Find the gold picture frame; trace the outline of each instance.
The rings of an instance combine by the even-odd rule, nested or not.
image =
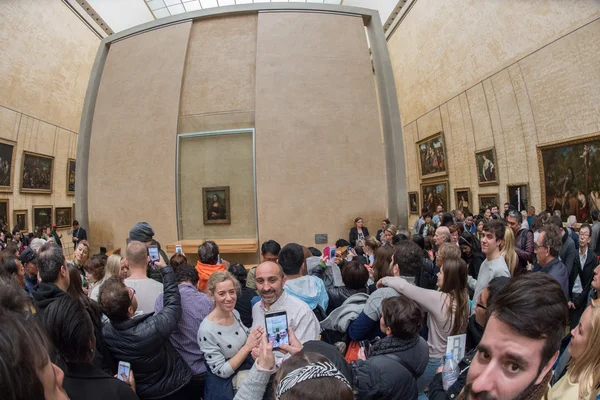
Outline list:
[[[16,142],[9,140],[0,138],[0,192],[13,193],[14,180],[13,177],[14,176],[16,153]]]
[[[54,220],[57,228],[69,228],[73,220],[72,215],[72,211],[73,211],[71,207],[56,207],[54,210]]]
[[[20,232],[25,233],[23,232],[28,232],[29,228],[28,222],[28,210],[24,209],[19,209],[21,210],[14,210],[13,213],[13,219],[15,223],[15,225],[19,225]]]
[[[455,208],[463,212],[463,214],[467,212],[473,214],[473,206],[471,193],[470,188],[455,188],[454,191]],[[462,201],[461,199],[462,196]],[[465,205],[466,202],[466,207]]]
[[[427,208],[432,215],[435,215],[436,209],[438,205],[441,205],[444,211],[448,211],[450,205],[449,182],[448,179],[430,182],[422,182],[420,192],[422,204],[422,208]]]
[[[7,197],[6,199],[0,199],[0,229],[4,232],[11,232],[12,228],[10,224],[10,214],[9,205],[10,201]]]
[[[76,160],[70,158],[67,160],[66,183],[66,191],[67,195],[75,195],[75,188],[76,180],[75,182],[76,174]]]
[[[419,171],[421,179],[426,179],[442,177],[448,175],[448,170],[446,150],[444,139],[443,130],[417,142],[416,143],[417,158],[419,167]],[[436,152],[436,148],[440,150],[433,159],[429,152]]]
[[[54,156],[50,156],[42,154],[25,151],[23,151],[20,193],[44,193],[51,194],[53,189]],[[42,164],[42,168],[49,166],[49,171],[40,171],[40,164]]]
[[[494,193],[490,194],[479,194],[478,197],[480,210],[482,210],[486,208],[491,208],[493,205],[498,206],[499,200],[499,194],[497,193]]]
[[[53,207],[50,205],[39,206],[35,205],[34,204],[32,213],[33,231],[35,232],[39,229],[50,226],[52,225],[53,211]]]
[[[216,224],[231,224],[230,192],[230,186],[221,186],[219,187],[206,187],[202,188],[203,200],[203,220],[205,225]]]
[[[475,152],[478,182],[479,186],[496,185],[498,184],[499,180],[495,147],[492,147]]]
[[[418,192],[408,192],[409,202],[409,213],[412,215],[419,215],[419,196]]]

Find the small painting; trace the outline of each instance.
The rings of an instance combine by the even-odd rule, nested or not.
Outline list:
[[[74,195],[75,193],[75,188],[76,166],[76,160],[72,159],[68,159],[67,164],[67,195]]]
[[[409,199],[409,208],[410,214],[414,214],[419,215],[419,206],[418,193],[416,192],[410,192],[408,193]]]
[[[484,195],[479,195],[480,210],[485,210],[486,208],[490,208],[494,206],[498,206],[498,201],[499,197],[498,194],[486,194]]]
[[[579,222],[587,221],[591,223],[591,213],[595,210],[600,210],[600,135],[595,135],[584,138],[565,141],[538,147],[538,162],[540,173],[542,204],[548,212],[560,211],[564,221],[571,215],[575,215]]]
[[[421,178],[429,178],[447,175],[447,162],[442,131],[432,136],[421,141],[417,142],[417,149],[419,160]]]
[[[12,192],[13,188],[13,182],[12,178],[14,167],[15,157],[15,153],[14,149],[16,144],[17,143],[3,139],[0,139],[0,192]]]
[[[426,208],[434,216],[437,206],[441,206],[444,211],[448,211],[450,202],[449,200],[448,181],[444,181],[422,184],[421,185],[421,194],[423,201],[423,208]]]
[[[528,184],[517,184],[515,185],[508,185],[507,188],[508,200],[509,204],[515,207],[519,211],[527,210],[528,204]]]
[[[497,169],[495,152],[495,148],[490,148],[485,150],[475,153],[476,158],[478,181],[480,185],[492,185],[498,183],[498,173]]]
[[[28,193],[52,193],[53,169],[53,165],[54,157],[45,155],[27,152],[23,152],[23,164],[21,182],[21,192]]]
[[[69,207],[55,207],[55,223],[58,228],[67,228],[71,226],[72,219],[72,209]]]
[[[28,211],[26,210],[15,210],[14,213],[14,218],[15,224],[19,229],[22,232],[26,232],[28,229]]]
[[[34,232],[38,232],[44,228],[52,225],[52,206],[33,206],[33,218]]]
[[[470,213],[472,214],[471,196],[469,188],[458,188],[454,189],[456,205],[456,209],[457,209],[463,212],[463,214]]]
[[[204,210],[203,215],[205,225],[210,224],[231,224],[230,205],[230,190],[229,186],[223,186],[221,187],[207,187],[203,188],[203,206]]]
[[[0,199],[0,230],[3,232],[10,232],[11,228],[9,224],[9,200],[7,199]]]

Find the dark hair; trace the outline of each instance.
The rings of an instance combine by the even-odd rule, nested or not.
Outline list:
[[[49,338],[63,360],[67,362],[90,363],[93,358],[92,348],[90,346],[90,341],[94,336],[93,323],[83,304],[79,301],[68,296],[62,296],[53,301],[46,309],[43,315],[46,330]]]
[[[358,221],[364,219],[361,217],[356,217],[354,221],[354,223],[355,225]]]
[[[110,276],[103,284],[100,288],[99,293],[98,301],[103,311],[110,320],[113,321],[119,322],[127,320],[129,316],[128,310],[131,305],[131,300],[129,292],[123,282],[123,279],[118,276]]]
[[[236,263],[238,264],[233,264],[229,267],[228,271],[237,279],[240,284],[242,288],[246,287],[247,277],[247,271],[243,264]]]
[[[282,268],[285,275],[295,275],[299,274],[303,265],[305,261],[304,252],[302,248],[299,244],[293,243],[289,243],[282,248],[279,254],[278,258],[278,262]]]
[[[17,257],[13,255],[10,255],[6,257],[2,263],[2,267],[11,275],[16,274],[14,275],[18,275],[19,269],[20,267],[17,265],[17,261],[19,261]]]
[[[0,353],[6,362],[0,362],[0,386],[2,390],[2,398],[6,400],[39,399],[44,398],[44,387],[39,377],[40,371],[50,362],[47,350],[47,339],[40,326],[34,318],[27,318],[25,311],[28,306],[28,299],[22,288],[12,279],[0,280],[0,338]]]
[[[440,226],[448,226],[448,227],[454,224],[454,216],[452,213],[448,212],[444,212],[442,216],[442,218],[440,222]]]
[[[427,207],[423,207],[421,210],[422,215],[425,215],[423,214],[428,213],[428,209]]]
[[[14,242],[8,242],[6,246],[6,250],[8,250],[11,254],[16,255],[19,249],[19,246]],[[4,239],[9,240],[7,237],[9,235],[6,235]],[[13,237],[9,238],[12,239],[12,238]]]
[[[386,326],[391,329],[393,336],[406,340],[416,338],[423,325],[423,312],[419,305],[413,300],[405,296],[386,297],[382,302],[382,315]]]
[[[170,259],[168,264],[172,267],[175,272],[177,272],[178,267],[188,263],[187,257],[184,255],[180,253],[175,253]]]
[[[332,377],[324,377],[316,379],[308,379],[293,386],[281,396],[281,400],[306,400],[310,399],[331,400],[354,400],[354,395],[352,389],[339,379]],[[272,388],[276,392],[278,384],[286,375],[296,370],[317,362],[331,362],[326,357],[316,352],[301,351],[284,361],[277,374]]]
[[[322,256],[322,252],[316,248],[314,247],[308,247],[309,250],[313,256],[320,257]]]
[[[96,257],[92,257],[84,263],[83,269],[94,277],[96,281],[100,281],[105,276],[106,270],[105,265],[100,258]]]
[[[545,225],[541,228],[540,233],[546,233],[543,237],[542,244],[548,248],[551,256],[556,258],[560,255],[560,251],[562,247],[562,234],[558,227],[554,224],[550,223]]]
[[[600,214],[600,213],[597,209],[593,209],[591,215],[593,221],[598,221]]]
[[[372,267],[374,272],[374,281],[377,282],[378,280],[388,276],[391,276],[390,265],[391,260],[394,253],[394,248],[388,244],[381,246],[375,251],[374,256],[374,262]]]
[[[416,234],[412,236],[411,240],[416,244],[423,250],[425,249],[425,240],[423,236],[419,234]]]
[[[392,245],[395,246],[401,242],[404,241],[408,240],[408,238],[405,233],[398,233],[392,237]]]
[[[592,229],[590,224],[586,223],[582,223],[580,227],[579,232],[581,232],[581,229],[587,228],[589,231],[591,235],[591,233]]]
[[[267,253],[269,253],[277,256],[281,250],[281,247],[279,243],[274,240],[269,240],[265,242],[264,242],[261,247],[261,254],[264,255]]]
[[[483,232],[486,232],[493,233],[495,237],[495,240],[498,241],[504,240],[505,230],[506,227],[502,220],[492,220],[484,223]]]
[[[401,276],[416,276],[417,272],[423,267],[423,251],[418,245],[411,241],[406,240],[399,243],[395,246],[395,250],[393,255],[394,265],[398,264],[401,271]]]
[[[545,344],[541,356],[540,371],[560,348],[561,341],[564,335],[568,314],[567,300],[559,284],[555,278],[545,273],[533,273],[516,277],[494,297],[494,301],[488,307],[486,315],[487,320],[492,316],[508,326],[517,334],[533,339],[545,339]]]
[[[77,220],[73,220],[72,226],[73,225],[74,226],[79,225],[79,222]]]
[[[561,217],[557,216],[558,215],[554,215],[550,217],[547,223],[555,225],[559,230],[562,230],[563,228]]]
[[[40,248],[37,256],[38,264],[38,271],[42,282],[52,283],[57,281],[62,266],[65,265],[65,258],[61,249],[54,243],[46,243]]]
[[[338,239],[335,244],[336,249],[337,248],[350,246],[350,243],[344,239]]]
[[[198,247],[198,254],[201,262],[205,264],[210,264],[215,265],[218,261],[219,252],[219,248],[217,244],[213,241],[206,241]]]
[[[433,249],[432,240],[431,236],[429,235],[424,237],[424,247],[425,251],[428,251]]]
[[[345,264],[342,273],[342,278],[344,285],[350,289],[359,290],[365,288],[369,278],[369,273],[367,269],[364,264],[354,260]]]
[[[184,264],[179,264],[175,273],[178,283],[187,282],[191,282],[193,286],[197,286],[199,279],[198,273],[196,269],[192,266],[186,263]]]
[[[442,285],[440,291],[449,295],[446,299],[447,321],[447,325],[452,321],[451,335],[455,335],[465,333],[468,324],[469,312],[469,301],[467,277],[468,273],[468,268],[466,262],[460,258],[449,258],[444,258],[442,267],[444,276]]]
[[[532,222],[530,228],[534,232],[539,230],[543,225],[543,221],[541,217],[537,215],[536,215],[532,217]]]
[[[489,283],[487,287],[488,291],[488,295],[486,307],[489,307],[493,300],[498,294],[502,290],[510,283],[511,279],[510,277],[503,276],[497,277],[492,279]]]
[[[423,219],[430,218],[432,218],[432,214],[429,212],[427,212],[423,214]]]

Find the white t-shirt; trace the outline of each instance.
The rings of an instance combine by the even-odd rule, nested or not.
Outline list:
[[[135,295],[138,305],[137,311],[141,311],[143,313],[147,313],[154,312],[154,306],[157,298],[163,291],[163,284],[149,278],[145,279],[125,279],[124,282],[126,286],[135,290]]]

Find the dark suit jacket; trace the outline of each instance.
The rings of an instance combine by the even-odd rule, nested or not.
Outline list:
[[[352,227],[350,231],[349,236],[349,241],[352,247],[356,247],[356,242],[358,239],[358,230],[356,227]],[[362,231],[365,237],[369,236],[369,232],[367,228],[363,226]]]

